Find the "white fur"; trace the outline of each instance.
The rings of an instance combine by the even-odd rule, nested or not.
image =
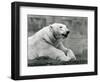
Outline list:
[[[51,58],[56,59],[63,61],[68,61],[72,59],[76,59],[76,58],[72,50],[70,49],[65,48],[62,43],[62,41],[64,38],[65,37],[60,34],[64,33],[62,34],[66,33],[67,30],[68,32],[68,28],[65,26],[67,25],[56,23],[53,24],[48,26],[46,27],[45,27],[36,33],[32,36],[28,38],[28,59],[31,60],[37,58],[35,57],[47,56]],[[62,28],[59,27],[61,26]],[[55,38],[54,36],[55,34]]]

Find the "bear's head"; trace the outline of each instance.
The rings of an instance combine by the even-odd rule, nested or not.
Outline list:
[[[62,39],[60,38],[64,39],[67,38],[67,37],[70,32],[67,26],[63,24],[59,23],[53,23],[55,24],[51,24],[50,27],[51,30],[53,34],[56,39]]]

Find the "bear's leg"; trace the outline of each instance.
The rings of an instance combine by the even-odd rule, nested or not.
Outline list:
[[[67,48],[63,46],[62,42],[60,42],[57,47],[59,49],[63,51],[67,57],[72,58],[70,59],[76,60],[76,59],[75,55],[71,49],[67,49]]]
[[[75,60],[76,60],[76,59],[75,55],[71,49],[67,49],[67,54],[66,52],[67,56],[68,56],[72,59]]]
[[[44,56],[49,56],[50,58],[59,60],[64,61],[70,61],[71,59],[71,57],[70,56],[66,56],[64,52],[54,47],[51,47],[48,49],[44,51],[46,52],[42,53],[46,55]]]

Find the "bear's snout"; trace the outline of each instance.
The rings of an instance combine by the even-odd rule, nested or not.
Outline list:
[[[62,36],[67,37],[70,32],[71,31],[67,31],[64,35],[63,33]]]

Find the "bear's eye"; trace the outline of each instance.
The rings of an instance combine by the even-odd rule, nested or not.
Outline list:
[[[60,28],[62,28],[61,26]]]

